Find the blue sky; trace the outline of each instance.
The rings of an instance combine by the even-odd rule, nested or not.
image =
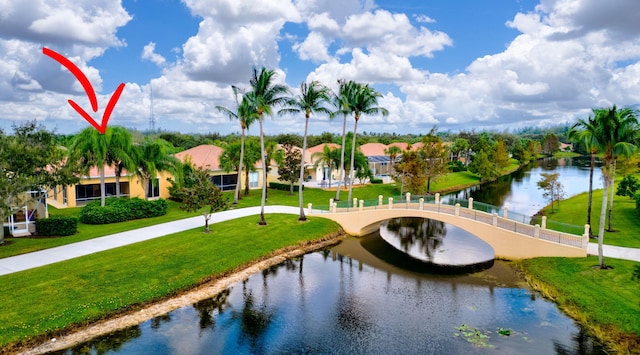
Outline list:
[[[231,85],[247,87],[251,68],[263,66],[278,71],[278,79],[291,87],[293,95],[302,80],[319,80],[333,89],[339,77],[372,84],[383,96],[379,103],[390,111],[389,117],[365,117],[359,124],[359,132],[427,133],[434,125],[440,130],[510,130],[522,127],[572,123],[576,117],[586,117],[592,107],[636,105],[640,100],[640,1],[631,0],[440,0],[436,1],[350,0],[273,0],[267,1],[235,0],[136,0],[114,1],[47,0],[0,2],[0,128],[9,129],[13,123],[34,119],[61,133],[73,133],[89,125],[67,104],[68,98],[88,107],[86,95],[70,73],[42,53],[43,45],[64,55],[81,68],[97,89],[101,111],[119,82],[127,83],[109,123],[139,130],[148,130],[150,91],[153,87],[156,127],[167,131],[238,133],[237,123],[230,122],[215,110],[216,105],[234,107]],[[302,117],[284,116],[265,121],[267,134],[302,133]],[[312,117],[310,132],[341,132],[341,125],[323,117]]]

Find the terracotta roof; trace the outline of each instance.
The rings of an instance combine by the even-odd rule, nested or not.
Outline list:
[[[98,168],[94,166],[95,167],[90,167],[88,176],[87,174],[82,177],[94,178],[98,178],[100,176]],[[104,173],[105,177],[115,177],[115,168],[111,166],[105,165],[104,168]],[[128,176],[129,174],[125,169],[121,174],[121,176]]]
[[[307,148],[305,155],[305,164],[308,165],[313,165],[316,161],[311,159],[311,158],[314,153],[319,153],[323,152],[325,144],[326,145],[328,146],[332,149],[336,149],[340,148],[340,144],[330,143],[323,143],[317,145],[313,147]]]
[[[223,148],[213,145],[204,144],[186,150],[175,154],[175,157],[184,162],[186,157],[189,156],[194,165],[200,167],[205,167],[211,170],[220,170],[220,165],[219,158],[223,151]]]
[[[387,155],[383,152],[387,147],[388,146],[381,143],[367,143],[365,144],[360,146],[360,149],[363,154],[368,157],[371,156],[382,156]]]

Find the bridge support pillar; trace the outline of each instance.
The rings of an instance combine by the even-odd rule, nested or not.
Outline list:
[[[541,223],[541,227],[542,229],[546,229],[546,224],[547,218],[546,216],[542,216]]]
[[[439,204],[440,202],[440,193],[436,193],[435,196],[435,204]]]
[[[539,224],[535,224],[534,229],[534,238],[535,238],[539,239],[540,235],[540,226]]]
[[[497,227],[498,223],[497,223],[498,221],[498,217],[497,213],[493,213],[492,218],[492,223],[494,227]]]
[[[378,197],[378,205],[381,206],[383,205],[383,197],[384,196],[380,195]]]
[[[460,214],[460,205],[461,204],[457,203],[456,202],[455,206],[454,214],[457,218]]]
[[[420,198],[419,201],[419,210],[423,210],[424,208],[424,198]]]
[[[503,218],[508,219],[508,209],[506,206],[503,210]]]
[[[394,198],[390,197],[388,199],[388,209],[393,209],[393,199]]]
[[[473,199],[471,196],[468,200],[468,209],[473,209]]]
[[[359,203],[359,211],[363,211],[364,205],[364,200],[360,200]]]

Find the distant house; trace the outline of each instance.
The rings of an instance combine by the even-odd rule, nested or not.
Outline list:
[[[210,173],[212,181],[223,191],[230,191],[235,189],[238,183],[237,178],[237,171],[232,171],[226,172],[220,165],[220,157],[224,150],[220,146],[203,144],[175,154],[175,157],[184,163],[188,158],[195,166],[207,169]],[[249,171],[249,189],[261,188],[263,180],[262,175],[262,165],[260,161],[256,164],[255,171]],[[267,182],[277,181],[277,169],[272,162],[271,167],[268,173]],[[240,188],[244,189],[246,184],[243,172],[243,177],[240,182]]]
[[[326,144],[331,149],[339,149],[340,145],[332,143],[324,143],[308,148],[307,149],[305,155],[305,181],[314,181],[318,183],[322,183],[322,181],[328,181],[331,176],[332,182],[337,181],[339,174],[338,170],[333,167],[330,167],[323,163],[318,162],[322,159],[312,156],[316,153],[322,153]]]
[[[98,169],[95,167],[91,167],[87,176],[80,176],[80,183],[70,186],[58,186],[48,192],[48,198],[47,203],[57,208],[75,207],[82,206],[93,200],[100,199],[100,178]],[[166,179],[172,175],[165,172],[159,172],[154,181],[149,181],[144,187],[137,176],[126,171],[125,170],[120,178],[120,188],[121,196],[137,197],[142,198],[146,196],[151,199],[158,198],[168,198],[169,194],[168,189],[170,184]],[[105,182],[105,191],[107,197],[116,195],[116,179],[114,167],[109,166],[104,166]]]

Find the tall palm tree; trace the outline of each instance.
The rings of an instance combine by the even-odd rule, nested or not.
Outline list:
[[[80,132],[74,139],[70,148],[70,159],[85,167],[87,172],[90,167],[97,167],[99,172],[100,180],[100,190],[101,206],[105,206],[105,199],[106,195],[104,166],[108,165],[109,147],[113,132],[113,127],[107,127],[104,134],[102,134],[92,127],[87,127]]]
[[[177,181],[182,181],[181,170],[181,163],[172,153],[173,145],[162,138],[152,139],[146,136],[142,143],[134,146],[137,151],[136,156],[138,159],[136,173],[145,191],[145,199],[148,198],[148,186],[155,186],[155,178],[159,172],[164,171],[168,172],[174,175]]]
[[[337,110],[333,112],[332,116],[342,113],[343,117],[342,142],[341,147],[341,155],[339,169],[338,185],[336,191],[335,201],[339,201],[340,197],[341,183],[345,177],[344,170],[344,158],[346,138],[346,129],[347,115],[350,115],[353,111],[351,104],[352,99],[351,98],[353,92],[357,85],[354,81],[346,81],[341,79],[338,80],[339,86],[339,93],[333,96],[333,105]]]
[[[240,197],[240,183],[243,166],[245,143],[245,132],[249,127],[257,118],[257,113],[246,95],[242,95],[242,100],[238,103],[238,97],[239,91],[237,87],[232,86],[237,106],[236,111],[232,111],[227,108],[220,106],[216,106],[216,109],[227,116],[230,120],[237,120],[240,122],[241,130],[241,142],[237,181],[233,204],[237,204]],[[244,187],[248,195],[248,185]]]
[[[352,107],[355,121],[353,133],[353,140],[351,154],[351,159],[349,179],[349,184],[348,203],[351,204],[354,170],[354,161],[357,133],[357,127],[359,120],[363,114],[371,115],[374,114],[381,114],[384,116],[388,116],[388,110],[378,106],[378,98],[382,96],[367,84],[366,85],[358,84],[352,93],[350,105]]]
[[[115,171],[116,197],[120,197],[121,193],[120,179],[122,174],[125,169],[131,172],[135,171],[137,159],[135,156],[135,151],[133,147],[133,141],[131,133],[126,128],[118,126],[114,126],[110,128],[112,132],[107,154],[107,159],[106,161],[108,166],[113,166]]]
[[[295,113],[305,112],[305,127],[303,137],[303,145],[301,155],[301,162],[299,184],[299,206],[300,210],[299,221],[305,221],[306,217],[304,213],[303,202],[303,185],[304,175],[305,157],[307,145],[307,134],[310,115],[313,113],[320,113],[329,114],[331,113],[324,105],[329,102],[329,89],[324,86],[317,81],[313,81],[310,83],[302,82],[300,86],[300,94],[294,98],[290,98],[286,103],[286,107],[280,110],[278,114]]]
[[[598,147],[598,151],[604,156],[603,174],[604,180],[604,187],[599,224],[598,237],[598,247],[599,263],[601,268],[605,268],[603,256],[603,243],[606,215],[608,202],[609,190],[612,186],[615,166],[615,159],[619,156],[630,156],[636,148],[634,144],[638,129],[638,122],[634,110],[623,109],[619,112],[615,105],[609,109],[597,109],[593,110],[594,114],[595,132],[592,142]]]
[[[597,123],[593,116],[590,115],[587,120],[579,119],[568,132],[568,138],[574,142],[578,143],[583,143],[590,154],[591,158],[589,180],[588,198],[587,215],[587,219],[586,223],[591,226],[592,201],[593,191],[593,175],[595,167],[596,156],[598,152],[597,131]],[[591,236],[593,234],[591,230],[590,232]],[[594,108],[593,112],[596,113]]]
[[[266,225],[264,214],[264,208],[266,201],[267,178],[266,169],[267,169],[264,144],[263,119],[264,114],[272,115],[272,107],[283,105],[288,99],[286,96],[288,92],[287,87],[283,85],[274,83],[275,71],[263,68],[259,71],[254,67],[252,77],[250,80],[251,90],[246,96],[254,108],[258,118],[260,130],[260,135],[261,155],[263,171],[263,182],[260,218],[259,225]]]

